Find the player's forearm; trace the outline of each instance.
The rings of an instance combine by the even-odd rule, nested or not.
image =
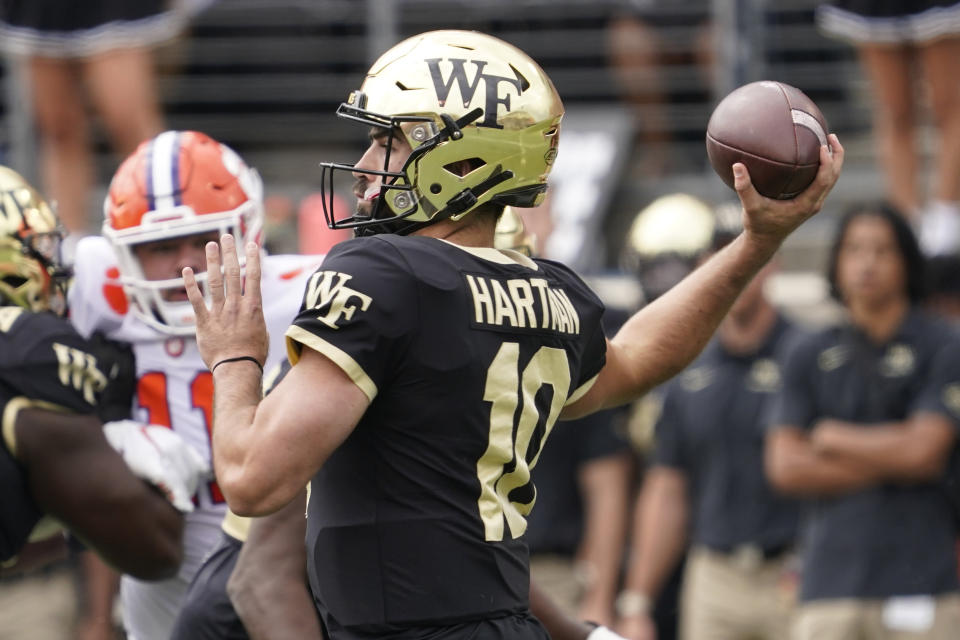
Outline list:
[[[877,483],[880,478],[876,471],[858,461],[821,454],[814,449],[808,437],[791,428],[776,429],[769,437],[765,460],[767,476],[773,487],[786,494],[805,496],[835,495],[861,490]]]
[[[942,473],[946,458],[954,439],[952,427],[944,421],[935,417],[928,419],[921,417],[913,421],[893,422],[870,425],[867,429],[862,425],[835,420],[824,420],[813,430],[812,441],[815,449],[836,459],[869,468],[878,474],[891,479],[916,480],[932,479]]]
[[[131,481],[142,486],[143,490],[122,499],[112,500],[91,512],[84,522],[69,526],[87,545],[98,553],[115,569],[142,580],[156,580],[172,577],[179,568],[183,558],[182,542],[184,518],[161,493],[143,481],[135,478]],[[117,528],[109,516],[118,513],[124,513],[124,527]]]
[[[611,624],[626,535],[629,509],[629,487],[632,467],[630,453],[624,452],[604,457],[586,464],[580,474],[581,486],[585,496],[585,530],[577,555],[577,564],[586,573],[587,585],[580,606],[579,618],[607,625]]]
[[[17,433],[26,436],[18,439],[18,455],[33,472],[29,476],[31,494],[43,511],[55,518],[118,569],[140,579],[157,579],[169,577],[177,571],[182,560],[183,517],[158,490],[134,475],[105,439],[100,422],[95,417],[28,409],[17,415]],[[115,518],[117,512],[125,515],[119,525]]]
[[[249,515],[234,505],[235,494],[246,485],[245,475],[251,455],[257,452],[258,436],[254,423],[261,398],[261,372],[253,363],[243,361],[221,365],[214,373],[215,378],[214,411],[212,442],[212,451],[215,471],[219,485],[232,509],[240,515]]]
[[[112,626],[114,602],[119,590],[120,574],[113,568],[105,563],[96,553],[89,551],[82,554],[82,569],[86,607],[84,616],[89,622],[102,621],[108,629]]]
[[[304,513],[306,506],[306,489],[286,506],[270,516],[253,519],[249,534],[227,585],[229,596],[251,639],[284,640],[319,640],[323,638],[315,606],[307,586],[306,565],[306,550],[303,543],[306,527]]]
[[[659,470],[653,469],[637,501],[630,563],[624,587],[626,591],[641,593],[654,600],[681,556],[687,540],[688,506],[685,486],[680,479],[662,475],[678,473],[672,470]]]
[[[762,239],[744,233],[665,294],[637,313],[626,323],[611,341],[614,348],[623,352],[625,364],[624,387],[620,390],[611,406],[630,400],[681,371],[700,353],[739,294],[752,278],[777,250],[780,243],[773,238]]]

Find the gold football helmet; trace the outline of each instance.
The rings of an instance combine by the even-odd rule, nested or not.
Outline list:
[[[379,233],[406,233],[437,220],[462,217],[487,202],[531,208],[541,202],[547,186],[547,177],[556,155],[560,122],[564,112],[560,98],[545,72],[523,51],[497,38],[477,32],[448,30],[428,32],[406,39],[383,54],[368,71],[365,81],[337,111],[338,116],[387,132],[386,148],[390,150],[394,136],[403,136],[412,151],[400,171],[389,171],[389,152],[382,170],[362,170],[346,164],[322,163],[325,213],[330,228],[354,228],[358,236]],[[379,176],[383,182],[371,211],[337,219],[333,213],[333,177],[336,170]]]
[[[637,274],[648,302],[663,294],[695,268],[697,261],[703,253],[710,248],[715,228],[715,215],[710,206],[700,199],[690,195],[679,193],[662,196],[655,200],[637,214],[629,230],[623,254],[624,267]]]
[[[52,309],[61,313],[65,305],[65,285],[68,273],[60,264],[60,244],[62,236],[51,208],[28,182],[16,172],[0,165],[0,299],[6,303],[37,311]]]
[[[536,255],[537,246],[537,240],[535,235],[527,231],[521,218],[512,207],[506,206],[495,228],[494,247],[498,249],[515,250],[529,257]]]

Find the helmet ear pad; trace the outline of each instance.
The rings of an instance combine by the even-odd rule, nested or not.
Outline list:
[[[554,149],[559,137],[558,123],[543,123],[515,132],[514,136],[492,135],[486,127],[470,126],[463,128],[461,139],[444,141],[421,153],[413,152],[403,171],[408,183],[412,185],[421,210],[408,217],[410,221],[429,221],[438,213],[447,209],[455,198],[466,190],[472,190],[476,199],[470,207],[448,217],[458,219],[480,206],[489,202],[505,206],[533,207],[542,203],[547,187],[546,179],[555,157],[555,152],[544,156],[543,149]],[[537,179],[531,184],[529,171],[539,171]],[[387,199],[386,205],[397,214],[401,213]],[[525,172],[512,171],[509,167],[524,167]],[[494,187],[484,189],[483,184],[495,181]]]

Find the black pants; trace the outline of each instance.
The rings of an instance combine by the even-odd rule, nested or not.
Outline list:
[[[170,638],[170,640],[248,640],[249,636],[232,605],[226,591],[227,582],[231,575],[242,547],[242,542],[224,533],[221,541],[205,560],[190,584]]]

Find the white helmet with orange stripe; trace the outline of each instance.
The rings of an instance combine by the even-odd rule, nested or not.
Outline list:
[[[259,174],[247,165],[233,150],[202,133],[191,131],[167,131],[143,143],[121,165],[112,179],[104,205],[103,235],[110,241],[117,255],[121,281],[134,313],[146,323],[165,333],[188,335],[195,333],[195,318],[189,301],[165,299],[164,291],[183,291],[183,279],[148,280],[134,250],[140,244],[213,232],[233,234],[240,246],[248,240],[261,244],[263,225],[263,189]],[[207,274],[199,274],[199,280],[205,284]]]

